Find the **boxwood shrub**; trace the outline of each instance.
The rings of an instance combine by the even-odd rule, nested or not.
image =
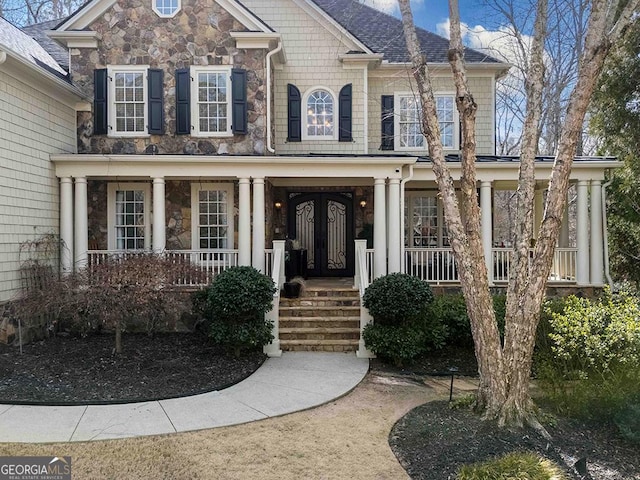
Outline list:
[[[231,348],[237,356],[243,348],[256,348],[264,346],[273,340],[272,330],[273,326],[272,322],[265,320],[265,313],[271,310],[273,303],[273,296],[276,290],[274,283],[270,278],[252,267],[241,266],[227,269],[215,277],[213,282],[205,289],[197,293],[194,303],[208,327],[208,335],[218,344]]]

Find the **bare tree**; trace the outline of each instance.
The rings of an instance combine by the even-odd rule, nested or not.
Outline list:
[[[55,19],[62,19],[69,15],[79,8],[85,2],[82,0],[0,0],[0,15],[16,25],[21,26],[29,25]]]
[[[477,403],[487,418],[497,419],[500,425],[522,425],[526,423],[543,430],[535,417],[529,390],[530,371],[537,325],[567,197],[570,173],[587,108],[605,59],[613,44],[636,18],[634,13],[640,5],[640,0],[591,0],[590,15],[574,84],[559,137],[556,157],[546,196],[545,210],[531,261],[529,255],[534,229],[535,158],[541,133],[545,64],[545,43],[548,33],[548,0],[537,0],[525,78],[527,106],[524,119],[512,263],[507,293],[504,346],[501,342],[491,299],[480,231],[480,214],[476,186],[476,147],[475,118],[477,106],[467,86],[458,4],[457,0],[449,0],[451,22],[449,60],[456,88],[456,102],[462,125],[460,200],[458,204],[453,180],[444,158],[429,68],[418,42],[409,0],[399,0],[407,46],[412,61],[413,73],[422,106],[422,125],[444,209],[445,216],[471,323],[480,377]]]

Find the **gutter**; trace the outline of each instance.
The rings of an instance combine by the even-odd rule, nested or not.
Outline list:
[[[607,219],[606,212],[606,189],[612,184],[613,180],[612,179],[602,185],[602,193],[601,197],[602,207],[601,209],[602,213],[603,237],[604,257],[604,272],[611,290],[613,292],[613,281],[610,274],[609,261],[608,231]]]
[[[405,240],[404,236],[405,228],[405,217],[404,213],[405,209],[405,187],[406,183],[412,179],[414,175],[414,165],[410,163],[409,168],[409,176],[401,178],[400,189],[400,232],[402,241],[401,242],[401,273],[405,273]]]
[[[272,145],[271,113],[271,98],[272,94],[271,81],[272,83],[271,74],[271,57],[281,51],[283,47],[281,38],[280,40],[279,38],[277,47],[266,55],[266,72],[267,102],[266,110],[267,146],[267,151],[275,155],[275,150]]]

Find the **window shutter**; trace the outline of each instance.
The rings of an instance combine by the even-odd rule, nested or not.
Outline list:
[[[94,74],[94,134],[99,135],[108,134],[107,105],[107,96],[108,86],[107,69],[95,69]]]
[[[301,116],[302,109],[300,92],[297,87],[291,84],[287,84],[288,102],[288,133],[287,142],[301,142],[301,131],[302,127]]]
[[[352,132],[352,84],[348,84],[342,88],[339,94],[339,142],[349,142],[353,141]]]
[[[394,150],[394,95],[383,95],[381,99],[382,112],[381,121],[381,150]]]
[[[148,69],[148,133],[161,135],[164,134],[164,130],[163,81],[163,70],[159,69]]]
[[[190,103],[190,72],[188,68],[178,69],[175,72],[176,110],[176,134],[191,134]]]
[[[248,134],[248,119],[247,96],[247,70],[234,68],[231,73],[232,106],[232,130],[234,134]]]

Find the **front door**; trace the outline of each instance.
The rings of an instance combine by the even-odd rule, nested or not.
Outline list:
[[[354,271],[353,212],[353,193],[322,193],[290,193],[288,204],[288,232],[289,238],[296,239],[302,248],[307,250],[308,276],[352,276]]]

